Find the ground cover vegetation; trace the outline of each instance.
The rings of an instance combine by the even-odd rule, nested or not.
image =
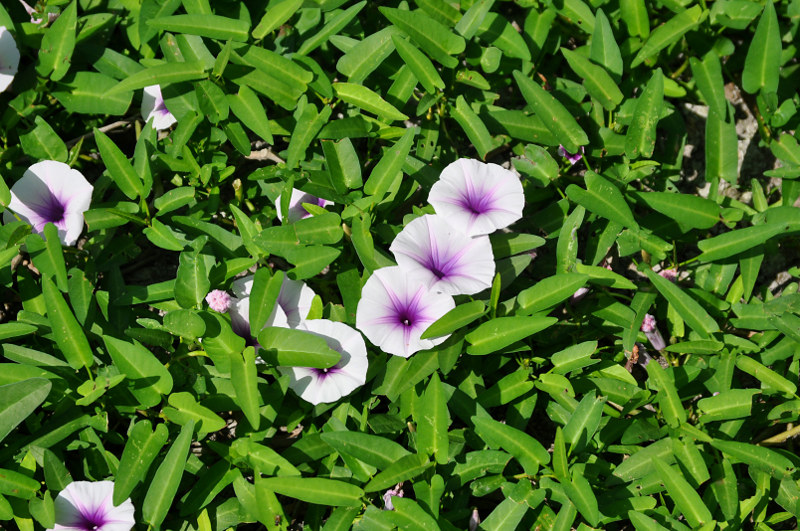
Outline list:
[[[800,300],[798,259],[800,150],[797,137],[799,1],[703,0],[425,0],[376,2],[341,0],[51,0],[35,3],[7,0],[0,7],[0,303],[0,526],[11,529],[325,529],[555,529],[795,529],[800,515],[800,473],[793,438],[799,431]]]

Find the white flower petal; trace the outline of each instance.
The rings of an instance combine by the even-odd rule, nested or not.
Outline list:
[[[97,526],[98,531],[129,531],[135,523],[134,516],[134,507],[129,498],[118,506],[113,506],[113,497],[114,483],[110,481],[89,482],[85,481],[75,481],[66,486],[64,490],[60,492],[54,501],[55,513],[55,523],[54,530],[78,529],[83,530],[88,518]]]
[[[303,282],[290,279],[286,276],[284,276],[277,302],[285,313],[289,328],[295,328],[307,318],[315,295],[314,291]]]
[[[432,186],[428,200],[438,214],[444,216],[452,225],[463,229],[470,236],[490,233],[507,226],[521,218],[524,205],[524,193],[520,180],[514,173],[495,164],[488,164],[472,159],[459,159],[446,167],[437,182]]]
[[[34,232],[41,233],[46,222],[53,222],[59,230],[59,237],[64,245],[73,245],[82,231],[84,223],[83,215],[90,205],[93,187],[80,172],[61,162],[46,160],[34,164],[27,169],[21,178],[11,188],[11,199],[8,209],[14,212],[23,220],[31,224]],[[15,219],[11,212],[5,212],[4,221],[9,222]]]
[[[486,235],[471,238],[447,222],[441,215],[425,215],[413,220],[397,235],[390,248],[399,266],[434,290],[453,295],[462,294],[474,294],[490,287],[495,273],[495,265],[490,241]]]
[[[313,404],[335,402],[365,384],[368,365],[365,341],[358,332],[346,324],[323,319],[304,321],[300,328],[325,339],[330,348],[338,351],[342,357],[337,365],[326,371],[300,367],[292,367],[280,368],[282,372],[290,375],[290,387],[303,399]]]
[[[377,269],[362,288],[362,296],[357,308],[356,326],[375,345],[385,352],[407,358],[417,351],[431,348],[445,341],[448,336],[424,340],[419,338],[427,327],[454,307],[455,303],[450,295],[430,290],[423,284],[407,275],[399,266]]]
[[[9,30],[4,26],[0,26],[0,92],[5,91],[12,82],[18,70],[20,57],[20,54],[13,37]]]
[[[170,112],[165,105],[159,85],[153,85],[144,88],[143,92],[141,114],[145,122],[153,118],[153,127],[157,130],[167,129],[178,121]]]
[[[333,203],[327,200],[309,194],[297,189],[293,189],[289,203],[288,218],[289,223],[312,216],[302,205],[306,203],[312,204],[324,207]],[[281,204],[281,193],[276,199],[276,207],[278,216],[281,221],[284,221],[284,215]]]
[[[237,279],[232,283],[231,290],[236,298],[242,298],[249,297],[250,293],[251,293],[254,280],[254,275],[246,275],[248,276],[241,277]]]

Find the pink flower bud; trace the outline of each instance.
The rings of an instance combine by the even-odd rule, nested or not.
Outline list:
[[[655,318],[650,314],[646,314],[640,329],[644,332],[654,349],[659,351],[665,348],[665,342],[660,332],[657,328]]]
[[[222,290],[216,289],[207,294],[205,299],[211,309],[217,312],[222,313],[227,312],[231,304],[231,298],[228,293]]]

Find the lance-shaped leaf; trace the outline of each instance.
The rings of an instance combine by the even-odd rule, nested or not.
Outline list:
[[[134,425],[129,434],[121,456],[115,479],[114,495],[113,502],[118,505],[128,498],[138,483],[144,479],[157,455],[166,443],[168,436],[167,424],[159,423],[153,431],[149,420],[141,420]]]
[[[414,74],[417,79],[426,91],[430,93],[434,93],[436,88],[443,89],[445,84],[434,66],[428,58],[412,44],[405,39],[395,34],[391,38],[397,52]]]
[[[623,101],[623,95],[619,88],[609,74],[601,67],[594,64],[588,59],[577,53],[565,48],[560,49],[572,69],[577,75],[583,79],[583,84],[589,94],[600,102],[603,107],[610,111],[617,107]]]
[[[742,74],[742,88],[749,93],[755,93],[760,90],[764,93],[776,92],[778,87],[782,52],[781,41],[781,34],[775,9],[772,0],[768,0],[765,5],[754,35],[749,45]]]
[[[64,355],[66,360],[73,369],[77,369],[81,367],[91,367],[94,362],[92,350],[84,332],[62,295],[48,277],[42,277],[42,290],[49,323],[55,340],[59,348]]]
[[[795,466],[788,458],[772,449],[736,441],[731,441],[713,440],[711,445],[722,452],[738,460],[758,469],[766,472],[778,479],[786,478],[796,470]]]
[[[231,353],[231,382],[233,385],[235,394],[234,399],[237,404],[241,408],[252,428],[257,431],[260,425],[259,402],[259,395],[257,385],[257,375],[254,349],[248,346],[241,355],[236,353]]]
[[[362,85],[351,83],[333,83],[333,87],[338,97],[344,101],[362,109],[375,114],[380,117],[390,121],[407,119],[408,117],[393,106],[372,90]]]
[[[329,38],[337,33],[350,23],[367,3],[365,0],[355,4],[333,16],[318,33],[304,40],[297,53],[302,56],[307,55],[328,40]]]
[[[575,119],[565,107],[550,93],[546,91],[537,83],[517,70],[512,73],[524,98],[559,143],[563,144],[566,150],[572,153],[579,152],[579,147],[589,143],[588,137]]]
[[[566,299],[578,289],[586,284],[589,278],[587,274],[567,273],[544,278],[534,285],[520,292],[517,297],[517,303],[522,313],[530,314],[550,308]]]
[[[323,441],[330,445],[340,453],[345,453],[381,470],[387,469],[400,459],[411,454],[399,444],[386,438],[361,432],[336,431],[322,433],[321,437]]]
[[[455,107],[450,107],[450,112],[452,116],[462,128],[482,159],[484,159],[493,146],[492,138],[486,126],[472,109],[462,95],[457,96]]]
[[[177,493],[186,463],[194,429],[194,421],[190,421],[182,426],[180,434],[175,440],[158,468],[148,489],[142,505],[142,515],[145,521],[155,528],[159,528],[167,514]]]
[[[29,416],[47,397],[52,385],[50,381],[44,378],[31,378],[0,386],[0,442],[4,439],[11,431]]]
[[[232,40],[238,42],[246,42],[249,35],[250,26],[247,21],[210,14],[182,14],[158,18],[146,21],[150,27],[175,33],[181,33],[223,40]]]
[[[702,525],[713,520],[711,513],[704,503],[697,491],[689,484],[675,468],[671,467],[659,458],[654,458],[653,463],[661,481],[665,486],[670,496],[674,501],[676,506],[683,514],[686,518],[688,523],[694,528]]]
[[[674,383],[665,373],[665,369],[656,363],[647,365],[647,371],[649,376],[658,388],[658,398],[662,413],[666,421],[671,427],[676,428],[681,424],[685,422],[687,417],[686,412],[680,400]]]
[[[646,59],[657,54],[660,51],[681,39],[685,34],[695,28],[704,19],[708,12],[703,10],[702,6],[696,5],[688,9],[682,11],[673,17],[668,21],[654,30],[645,43],[639,51],[631,64],[631,68],[634,68],[640,64]]]
[[[474,355],[484,355],[496,352],[514,343],[541,331],[556,323],[557,319],[552,317],[524,316],[512,316],[508,317],[499,317],[482,324],[472,332],[465,337],[470,344],[467,348],[467,353]]]
[[[725,114],[718,115],[712,111],[706,121],[705,139],[706,173],[706,179],[722,178],[730,183],[736,183],[738,179],[738,141],[735,123],[725,118]],[[733,116],[732,105],[728,115]]]
[[[261,485],[279,494],[310,503],[334,506],[357,506],[361,504],[361,499],[364,495],[364,490],[352,484],[337,480],[321,478],[274,477],[276,478],[261,478]]]
[[[385,489],[407,480],[417,477],[434,464],[426,456],[418,454],[410,454],[400,458],[384,470],[376,475],[363,489],[367,492],[373,492]]]
[[[270,6],[265,13],[257,26],[252,30],[252,37],[257,40],[263,39],[269,33],[278,28],[291,18],[298,11],[304,0],[284,0]]]
[[[727,102],[724,91],[724,82],[722,74],[721,63],[716,51],[712,50],[703,57],[702,61],[694,57],[690,57],[690,61],[693,77],[703,98],[708,105],[711,111],[716,113],[720,117],[725,117],[727,110]]]
[[[108,92],[115,93],[138,89],[153,85],[159,85],[163,87],[171,84],[188,81],[206,78],[205,66],[202,61],[192,61],[190,62],[183,62],[169,63],[155,66],[144,69],[127,77]]]
[[[606,179],[588,170],[585,176],[586,190],[574,185],[569,185],[566,190],[568,197],[591,212],[628,227],[639,228],[628,205],[619,189]]]
[[[137,199],[144,191],[143,181],[136,173],[127,158],[111,139],[101,131],[95,128],[94,135],[101,156],[110,176],[124,194],[130,199]]]
[[[204,299],[210,287],[210,282],[204,256],[199,253],[207,240],[207,236],[202,236],[193,242],[195,249],[182,252],[179,257],[179,263],[174,288],[175,298],[179,305],[185,308],[197,307]]]
[[[162,395],[168,395],[172,389],[173,383],[172,377],[168,370],[147,348],[136,342],[131,343],[109,336],[102,336],[107,350],[119,372],[127,376],[128,381],[132,384],[130,388],[132,394],[146,407],[151,407],[159,403]]]
[[[698,258],[702,261],[715,261],[736,255],[762,244],[768,240],[788,230],[788,226],[781,223],[768,223],[735,230],[698,242],[698,246],[702,252]]]
[[[620,50],[615,38],[609,21],[602,9],[598,9],[596,14],[595,27],[591,42],[590,54],[590,58],[593,62],[602,66],[618,80],[621,79],[623,71],[623,62]]]
[[[797,386],[793,383],[779,374],[753,359],[741,353],[736,360],[736,367],[757,379],[765,386],[769,387],[790,395],[796,394],[797,390]]]
[[[458,64],[458,60],[454,56],[464,51],[466,43],[462,37],[454,34],[450,29],[438,22],[421,11],[407,11],[385,7],[379,7],[380,12],[395,25],[411,37],[429,56],[448,68],[455,68]]]
[[[400,139],[390,148],[386,150],[380,160],[375,166],[366,182],[364,186],[364,192],[369,195],[373,195],[382,198],[389,189],[400,171],[412,147],[415,134],[414,128],[408,128]]]
[[[654,71],[652,76],[641,95],[637,98],[632,121],[626,133],[625,151],[628,158],[635,159],[640,157],[647,158],[651,157],[654,150],[656,138],[656,127],[660,117],[663,104],[664,92],[664,84],[662,70],[659,68]]]
[[[395,27],[389,26],[368,36],[347,51],[338,61],[336,65],[337,70],[348,77],[348,81],[352,83],[360,83],[389,57],[395,48],[391,38],[400,31]]]
[[[276,327],[266,327],[258,333],[258,341],[267,352],[263,356],[265,360],[275,365],[305,367],[323,369],[332,367],[340,361],[340,354],[329,348],[326,342],[322,337],[300,330]]]
[[[253,278],[253,282],[249,302],[249,312],[248,316],[250,325],[250,334],[255,337],[264,326],[272,313],[280,292],[284,277],[283,271],[277,271],[275,275],[271,275],[269,268],[262,267],[257,270]]]
[[[637,36],[643,39],[647,38],[650,32],[649,14],[644,0],[620,0],[620,11],[623,24],[630,36]]]
[[[486,313],[486,306],[483,301],[475,300],[455,307],[429,326],[422,335],[420,339],[425,339],[444,336],[451,334],[456,331],[465,327]]]
[[[294,169],[305,156],[306,150],[330,117],[332,110],[330,106],[324,106],[322,111],[318,112],[313,104],[307,104],[304,108],[300,116],[292,133],[287,151],[286,162],[287,168]]]
[[[536,439],[525,433],[510,426],[486,417],[474,416],[470,418],[474,424],[476,434],[490,446],[501,448],[516,458],[527,474],[535,475],[540,465],[546,465],[549,461],[549,455],[547,451]]]
[[[660,276],[647,268],[646,274],[656,288],[667,301],[676,309],[678,313],[688,325],[702,336],[705,337],[719,330],[717,322],[692,298],[679,287],[668,280]]]
[[[434,373],[430,380],[426,389],[414,412],[417,425],[417,442],[420,452],[424,451],[429,455],[435,455],[437,463],[445,465],[448,461],[449,447],[448,428],[450,424],[450,416],[447,406],[447,402],[438,373]]]
[[[673,219],[683,227],[701,229],[709,229],[720,221],[720,206],[713,201],[695,195],[664,192],[635,192],[631,195],[651,208]]]
[[[41,76],[49,76],[54,82],[62,79],[69,69],[76,42],[77,12],[77,1],[73,0],[63,11],[50,28],[46,30],[39,49],[37,71]]]

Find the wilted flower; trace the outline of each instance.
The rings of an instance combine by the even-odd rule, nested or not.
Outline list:
[[[656,319],[650,314],[646,314],[640,329],[644,332],[654,349],[658,351],[663,350],[666,346],[663,338],[656,326]]]
[[[304,203],[316,205],[322,207],[333,204],[329,201],[309,194],[297,189],[293,189],[289,203],[288,216],[288,222],[292,222],[312,216],[303,206]],[[280,220],[284,221],[284,215],[281,204],[281,199],[282,195],[279,194],[276,200],[277,213]]]
[[[169,128],[178,121],[172,114],[166,106],[159,85],[152,85],[144,88],[142,100],[141,115],[145,122],[153,118],[152,126],[157,130],[161,130]]]
[[[428,199],[438,214],[444,217],[455,226],[459,227],[469,236],[488,234],[513,223],[521,218],[525,200],[522,186],[518,175],[495,164],[488,164],[472,159],[462,158],[448,165],[442,172],[439,180],[432,186]]]
[[[676,282],[678,274],[677,268],[670,268],[668,269],[663,269],[659,271],[658,275],[674,283]]]
[[[58,495],[54,501],[55,515],[55,524],[51,531],[129,531],[135,523],[134,516],[134,506],[129,498],[119,505],[114,506],[112,501],[113,497],[114,485],[112,481],[91,482],[87,481],[74,481],[66,486]]]
[[[479,513],[477,508],[473,508],[468,524],[468,531],[475,531],[480,523],[480,518]]]
[[[453,295],[477,293],[491,286],[495,271],[495,265],[489,237],[484,235],[471,238],[451,225],[441,215],[425,215],[411,221],[396,237],[390,247],[399,266],[409,275],[420,280],[432,289]]]
[[[36,10],[23,0],[19,0],[27,14],[31,16],[30,22],[34,24],[41,24],[45,20],[43,14],[36,15]],[[47,24],[51,23],[58,18],[60,14],[52,12],[47,12]]]
[[[559,145],[558,150],[558,154],[563,157],[567,159],[572,166],[576,163],[581,160],[582,156],[585,152],[583,146],[580,146],[580,152],[574,154],[567,151],[563,145]]]
[[[314,405],[333,402],[349,394],[365,383],[368,364],[366,346],[361,334],[346,324],[323,319],[305,321],[300,328],[324,339],[330,348],[340,353],[341,359],[335,366],[325,369],[298,367],[280,367],[281,372],[290,374],[290,386],[301,398]]]
[[[0,92],[5,91],[11,83],[18,70],[20,54],[13,37],[8,29],[4,26],[0,26]]]
[[[392,496],[404,497],[404,492],[402,488],[403,483],[398,483],[393,488],[388,490],[383,494],[383,498],[384,506],[383,510],[395,510],[391,500]]]
[[[375,270],[362,289],[362,295],[357,307],[356,326],[369,340],[385,352],[407,358],[417,351],[431,348],[445,341],[448,336],[430,339],[421,339],[422,333],[436,320],[456,306],[450,295],[433,291],[418,281],[410,278],[398,265]]]
[[[89,208],[93,187],[80,172],[61,162],[46,160],[34,164],[27,169],[21,178],[11,188],[11,200],[4,215],[5,222],[15,221],[12,211],[32,226],[33,232],[40,233],[48,222],[53,223],[58,230],[59,238],[64,245],[74,245],[84,227],[84,212]]]
[[[229,294],[222,290],[216,289],[207,294],[205,299],[211,309],[217,312],[222,313],[227,312],[231,304],[231,298]]]

